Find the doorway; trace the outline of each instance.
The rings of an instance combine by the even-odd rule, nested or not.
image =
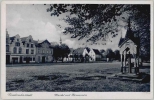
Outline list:
[[[42,59],[42,63],[45,63],[45,56],[43,56]]]
[[[10,55],[6,55],[6,64],[9,64],[10,62]]]
[[[18,58],[16,57],[14,57],[13,56],[12,61],[14,64],[17,63],[18,63]]]
[[[23,63],[22,58],[21,56],[20,59],[20,63]]]
[[[30,61],[30,57],[26,57],[26,63],[29,63]]]

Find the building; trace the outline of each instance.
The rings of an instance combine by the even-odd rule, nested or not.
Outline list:
[[[37,40],[39,41],[35,41],[36,51],[36,57],[35,61],[38,63],[44,63],[49,62],[53,62],[53,47],[51,47],[51,45],[49,41],[47,40]]]
[[[35,43],[31,35],[27,36],[29,37],[25,37],[21,38],[21,40],[23,44],[23,52],[24,56],[23,57],[23,61],[21,62],[26,63],[35,63],[35,59],[36,51]]]
[[[121,72],[124,73],[132,73],[132,69],[134,69],[134,71],[137,75],[139,72],[139,65],[140,67],[139,62],[140,62],[139,59],[140,59],[139,56],[139,38],[136,36],[134,34],[131,29],[130,23],[130,19],[129,18],[128,28],[126,33],[125,38],[121,38],[119,42],[119,45],[118,45],[120,49],[121,61]],[[131,61],[134,59],[134,62]],[[134,63],[133,65],[131,64]]]
[[[89,53],[88,53],[91,58],[90,57],[89,61],[97,61],[101,60],[101,54],[98,49],[90,49]]]
[[[8,31],[6,29],[6,64],[13,63],[35,63],[35,62],[39,63],[52,62],[53,60],[53,49],[51,45],[48,40],[38,41],[33,40],[32,36],[30,34],[29,36],[20,38],[20,36],[18,34],[12,37],[9,37]]]
[[[73,55],[78,55],[78,56],[82,55],[84,58],[87,53],[88,55],[88,52],[86,48],[78,48],[73,51]]]
[[[32,36],[25,37],[21,38],[20,37],[18,34],[12,37],[9,37],[9,35],[7,31],[6,32],[6,61],[7,65],[9,63],[34,63],[35,61],[35,53],[36,51],[35,44],[34,44]]]
[[[10,63],[10,53],[11,55],[10,48],[10,39],[7,29],[6,31],[6,63]]]
[[[9,52],[10,50],[10,61],[7,62],[14,63],[23,63],[23,56],[25,55],[23,49],[24,51],[24,45],[23,45],[19,35],[18,34],[12,37],[10,37]]]

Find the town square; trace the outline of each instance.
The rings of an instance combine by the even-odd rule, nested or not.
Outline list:
[[[6,27],[5,31],[6,47],[5,59],[6,75],[6,91],[9,92],[150,92],[151,90],[151,46],[150,42],[151,38],[150,25],[150,4],[76,4],[45,4],[18,4],[20,5],[14,4],[6,5]]]

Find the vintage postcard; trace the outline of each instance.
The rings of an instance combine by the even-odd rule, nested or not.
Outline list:
[[[153,1],[134,1],[102,1],[100,0],[96,1],[92,0],[78,1],[80,0],[66,1],[2,1],[1,4],[1,76],[1,98],[4,99],[152,99],[153,97]]]

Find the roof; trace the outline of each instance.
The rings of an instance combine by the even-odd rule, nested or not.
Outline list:
[[[15,36],[11,37],[10,38],[11,41],[12,43],[15,38]]]
[[[38,40],[38,43],[41,43],[45,41],[46,40]]]
[[[56,42],[50,42],[51,46],[53,47],[57,45],[60,45]]]
[[[86,49],[88,53],[90,52],[90,48],[86,47],[85,49]]]
[[[134,34],[131,29],[130,23],[130,19],[129,18],[128,28],[126,32],[125,38],[120,38],[119,44],[118,45],[119,47],[124,44],[124,43],[130,39],[131,40],[136,44],[140,44],[138,43],[139,41],[138,42],[139,38],[135,37],[134,38]]]
[[[22,37],[21,40],[23,44],[24,45],[26,41],[27,37]]]
[[[98,55],[102,55],[101,54],[98,49],[93,49],[94,53]]]
[[[74,50],[73,53],[74,54],[83,54],[84,48],[78,48]]]
[[[21,40],[22,41],[24,42],[24,40],[25,42],[28,37],[22,37]]]
[[[136,45],[139,44],[139,38],[135,37],[131,38],[121,38],[118,45],[119,47],[123,45],[123,44],[129,40],[132,40]]]
[[[125,40],[125,38],[120,38],[120,40],[118,46],[120,46]]]
[[[47,40],[37,40],[39,41],[33,40],[35,44],[36,47],[42,47],[41,44],[41,43],[46,42],[50,43],[49,44],[51,43]],[[51,44],[49,47],[52,48]]]

